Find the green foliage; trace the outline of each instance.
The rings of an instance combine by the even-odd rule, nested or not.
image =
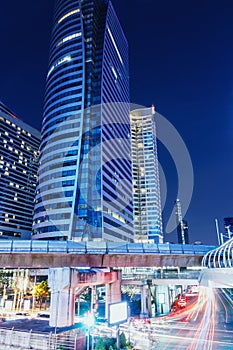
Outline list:
[[[127,346],[127,342],[125,334],[122,332],[120,335],[120,346],[121,348],[125,348]]]
[[[116,338],[104,338],[104,343],[107,349],[109,350],[109,349],[111,345],[114,350],[114,347],[115,343],[116,345]]]
[[[113,345],[110,345],[109,350],[114,350],[112,346]]]
[[[103,339],[100,338],[97,342],[96,347],[95,345],[95,350],[106,350],[106,347],[104,343]]]

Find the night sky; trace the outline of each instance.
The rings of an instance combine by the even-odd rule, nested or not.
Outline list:
[[[133,103],[149,106],[154,103],[157,111],[171,122],[181,135],[190,153],[194,170],[194,191],[190,207],[185,217],[189,225],[190,242],[201,241],[206,244],[217,244],[214,218],[219,218],[220,227],[223,231],[223,217],[233,216],[232,198],[233,164],[232,148],[233,144],[233,23],[233,0],[180,0],[176,1],[170,0],[161,1],[151,0],[112,0],[129,43],[131,99]],[[29,0],[12,0],[1,3],[1,19],[0,23],[1,41],[0,70],[0,100],[13,110],[18,117],[40,130],[48,60],[49,45],[53,5],[54,1],[50,0],[33,1]],[[163,214],[165,226],[177,195],[177,177],[174,165],[164,146],[159,144],[159,159],[167,180],[168,194],[165,209]],[[166,240],[177,242],[176,235],[172,233],[165,236]]]

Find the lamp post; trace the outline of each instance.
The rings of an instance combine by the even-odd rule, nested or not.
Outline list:
[[[94,322],[94,316],[93,312],[88,312],[85,317],[84,321],[87,327],[88,332],[87,335],[87,350],[91,349],[90,348],[90,330],[92,326],[93,328]],[[92,350],[93,348],[93,337],[92,339]]]

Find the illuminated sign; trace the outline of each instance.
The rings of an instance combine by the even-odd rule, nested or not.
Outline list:
[[[120,303],[115,303],[109,304],[108,309],[108,326],[112,326],[122,324],[120,323],[125,323],[128,319],[128,309],[127,302],[118,302]]]
[[[165,302],[165,293],[158,293],[158,299],[160,304],[164,304]]]

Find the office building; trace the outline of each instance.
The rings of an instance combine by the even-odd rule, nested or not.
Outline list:
[[[181,244],[189,244],[189,243],[188,224],[186,220],[183,220],[181,208],[181,204],[179,199],[178,198],[175,202],[176,208],[176,215],[177,229],[177,233],[178,243]]]
[[[226,236],[229,238],[233,237],[233,217],[227,217],[225,218],[224,219],[225,235]]]
[[[157,243],[163,243],[162,218],[161,209],[160,188],[158,162],[156,132],[156,114],[153,107],[151,108],[143,108],[132,111],[130,115],[131,135],[132,162],[133,184],[133,197],[134,219],[134,227],[135,241]]]
[[[133,241],[132,179],[130,153],[128,51],[128,44],[112,5],[109,0],[83,1],[57,0],[56,4],[50,51],[49,67],[47,79],[42,130],[41,157],[38,175],[39,179],[37,190],[33,230],[33,239],[69,239],[78,240]]]
[[[0,102],[0,238],[9,239],[31,239],[33,209],[37,177],[40,136],[39,132],[16,117],[5,105]]]

